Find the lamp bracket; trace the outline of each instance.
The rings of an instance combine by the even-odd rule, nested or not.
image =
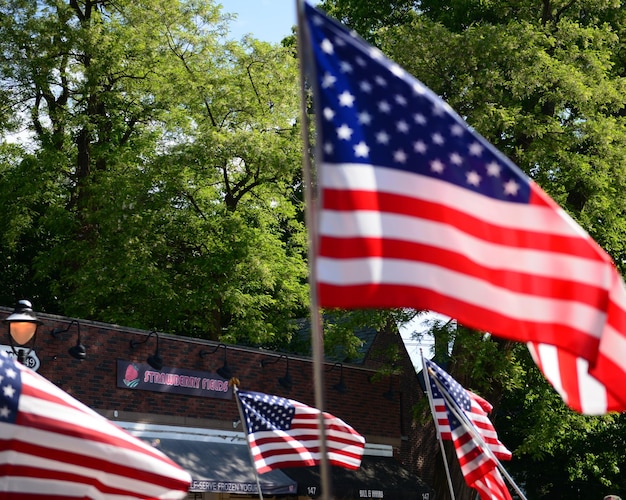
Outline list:
[[[157,344],[157,350],[158,352],[159,342],[159,338],[158,334],[156,330],[152,330],[143,340],[138,341],[134,340],[130,340],[130,348],[133,349],[138,345],[142,344],[147,342],[149,338],[153,335],[155,335]]]
[[[226,353],[227,347],[224,343],[220,343],[211,350],[209,351],[205,350],[201,350],[199,354],[200,357],[203,358],[208,355],[215,353],[221,347],[225,348],[224,349],[224,357],[226,357]]]
[[[57,327],[53,329],[49,332],[55,339],[58,339],[61,334],[68,332],[73,324],[75,324],[77,328],[79,340],[80,338],[80,323],[76,320],[71,320],[67,327],[64,329]]]
[[[154,354],[148,356],[147,361],[150,366],[156,370],[161,370],[163,366],[163,361],[159,353],[159,336],[156,330],[153,330],[141,341],[130,340],[130,348],[133,349],[138,345],[142,344],[147,342],[149,338],[153,335],[156,337],[156,346]]]
[[[266,366],[278,363],[281,359],[285,358],[287,363],[287,368],[289,364],[289,359],[287,355],[283,354],[280,355],[280,356],[275,359],[265,358],[260,361],[261,368]]]

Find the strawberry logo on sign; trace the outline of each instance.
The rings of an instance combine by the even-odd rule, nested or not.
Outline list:
[[[131,388],[135,388],[139,383],[139,374],[135,364],[131,364],[127,366],[123,382],[127,387]]]

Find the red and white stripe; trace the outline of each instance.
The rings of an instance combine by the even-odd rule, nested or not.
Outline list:
[[[444,399],[442,398],[435,398],[433,401],[434,410],[437,424],[437,429],[439,433],[441,439],[446,440],[452,440],[452,435],[448,417],[448,415]]]
[[[83,498],[114,500],[155,499],[181,499],[186,496],[191,479],[187,473],[159,451],[137,439],[93,411],[33,371],[15,362],[21,371],[22,387],[16,423],[0,423],[0,497],[10,499],[56,498],[60,499]]]
[[[512,498],[503,478],[498,469],[495,469],[484,476],[473,484],[473,488],[478,491],[481,500],[511,500]]]
[[[528,347],[533,359],[545,377],[560,395],[569,407],[580,413],[588,415],[602,415],[612,411],[620,411],[621,405],[607,390],[605,386],[589,374],[589,365],[587,361],[562,350],[552,345],[528,343]]]
[[[512,454],[499,439],[496,431],[488,415],[493,409],[492,405],[483,398],[470,391],[467,391],[470,397],[471,403],[471,413],[470,418],[485,443],[498,459],[503,460],[511,460]]]
[[[437,179],[396,169],[356,164],[322,164],[320,176],[322,203],[319,219],[319,250],[316,275],[321,306],[345,308],[381,307],[428,309],[453,317],[463,324],[512,340],[549,344],[590,362],[594,376],[608,388],[622,411],[626,408],[626,321],[626,294],[623,281],[606,253],[533,182],[530,204],[509,203],[492,199]]]
[[[463,424],[452,431],[452,439],[462,472],[467,484],[473,487],[473,484],[497,467],[496,461],[484,451],[480,443],[467,429]]]
[[[484,399],[472,392],[466,390],[470,397],[471,405],[471,412],[466,414],[485,443],[496,457],[501,460],[511,460],[512,454],[499,439],[496,431],[490,420],[487,412],[492,410],[492,405]],[[451,430],[445,403],[443,398],[434,398],[433,402],[437,423],[437,427],[442,440],[455,440],[455,433]],[[462,433],[468,435],[463,442],[470,442],[470,433],[461,427],[456,434],[457,440]],[[480,448],[480,444],[476,441],[472,441],[476,447]]]

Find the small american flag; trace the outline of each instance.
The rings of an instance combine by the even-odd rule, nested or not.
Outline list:
[[[191,478],[186,472],[159,451],[135,438],[76,400],[47,380],[2,352],[0,356],[0,497],[6,499],[92,498],[107,499],[181,499],[186,497]]]
[[[319,464],[321,460],[320,447],[319,410],[296,401],[273,395],[239,390],[237,393],[241,406],[249,443],[257,471],[261,473],[280,468],[310,466]],[[328,413],[324,413],[327,452],[329,464],[351,469],[359,469],[366,440],[350,426],[338,418]]]
[[[492,407],[486,400],[465,389],[445,371],[432,361],[425,359],[424,361],[428,374],[435,413],[436,422],[441,438],[445,440],[452,440],[458,457],[462,472],[468,485],[481,492],[481,498],[508,499],[510,495],[497,469],[497,464],[483,448],[482,444],[472,435],[467,426],[472,425],[492,453],[499,459],[510,460],[513,454],[500,442],[488,415]],[[468,419],[467,423],[459,421],[449,407],[441,390],[443,389]],[[435,380],[441,385],[441,389]]]
[[[428,309],[453,317],[463,324],[512,340],[549,344],[589,362],[590,371],[618,402],[620,411],[626,408],[626,290],[609,256],[551,199],[515,165],[475,131],[440,98],[380,52],[312,6],[305,4],[305,28],[309,42],[303,54],[312,53],[315,76],[312,85],[316,114],[317,160],[320,203],[316,235],[319,239],[315,274],[320,306],[330,308],[402,308]]]

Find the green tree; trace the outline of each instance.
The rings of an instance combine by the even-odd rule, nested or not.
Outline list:
[[[105,1],[101,0],[33,1],[0,1],[0,79],[8,100],[0,115],[3,138],[22,127],[20,146],[4,144],[0,161],[0,196],[4,209],[0,217],[0,256],[6,264],[1,272],[3,303],[12,303],[16,297],[30,297],[39,310],[151,329],[224,340],[278,343],[287,341],[293,328],[291,319],[301,315],[307,304],[304,230],[298,193],[300,164],[296,63],[291,50],[250,40],[226,42],[227,20],[214,3],[194,0]]]
[[[371,42],[376,43],[379,30],[393,26],[401,26],[409,22],[413,10],[418,8],[421,3],[417,0],[373,0],[365,2],[358,0],[328,0],[320,2],[319,7],[331,16],[353,29],[361,36]]]
[[[626,490],[623,471],[626,465],[622,451],[626,443],[626,420],[624,414],[611,414],[595,417],[583,416],[571,411],[565,406],[560,397],[549,385],[537,369],[524,346],[518,345],[516,349],[522,383],[511,388],[506,394],[499,409],[498,428],[500,436],[515,451],[514,458],[506,467],[524,489],[529,500],[546,498],[569,499],[600,498],[609,493],[624,495]]]

